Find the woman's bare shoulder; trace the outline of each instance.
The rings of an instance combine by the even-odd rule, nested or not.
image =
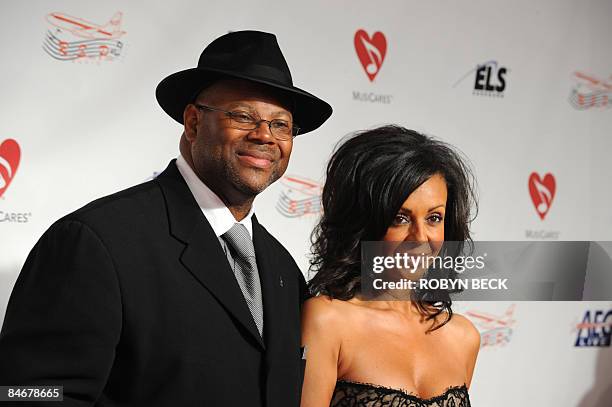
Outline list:
[[[343,336],[351,329],[346,326],[346,320],[343,316],[343,301],[334,299],[324,295],[320,295],[309,299],[303,305],[301,322],[302,330],[302,344],[307,345],[311,349],[328,349],[332,359],[337,360],[338,354]]]
[[[480,334],[478,330],[470,320],[461,314],[454,313],[449,323],[449,327],[454,331],[453,336],[462,343],[462,345],[471,349],[479,349],[480,345]]]
[[[333,299],[326,295],[318,295],[307,300],[304,304],[302,314],[302,320],[303,324],[311,328],[324,328],[328,330],[332,329],[339,332],[345,326],[348,330],[349,325],[359,317],[359,311],[360,307],[356,307],[351,300],[347,300]]]
[[[343,305],[341,300],[333,299],[326,295],[319,295],[306,300],[303,306],[303,314],[309,318],[328,323],[333,321],[335,319],[340,317],[342,305]]]

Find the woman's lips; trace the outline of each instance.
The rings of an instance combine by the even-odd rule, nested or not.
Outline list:
[[[268,154],[255,152],[253,153],[239,153],[237,154],[240,161],[248,165],[253,166],[259,168],[268,168],[272,165],[272,161]]]

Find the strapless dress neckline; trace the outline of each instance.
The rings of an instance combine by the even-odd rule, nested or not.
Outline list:
[[[330,407],[380,407],[384,406],[403,407],[471,407],[467,387],[465,384],[451,386],[447,387],[445,391],[439,395],[427,398],[422,398],[411,392],[401,389],[393,388],[375,384],[349,380],[338,380],[335,388]]]

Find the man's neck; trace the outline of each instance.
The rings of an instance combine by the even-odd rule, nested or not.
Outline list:
[[[252,199],[248,202],[246,202],[242,204],[236,205],[229,205],[224,200],[224,202],[234,217],[238,222],[243,220],[249,213],[251,210],[253,201]]]
[[[240,192],[236,191],[235,197],[227,196],[228,194],[223,193],[214,182],[206,182],[196,171],[191,155],[186,151],[181,148],[181,154],[187,163],[196,175],[207,187],[217,195],[226,206],[238,222],[243,220],[250,212],[254,201],[254,197],[244,197]]]

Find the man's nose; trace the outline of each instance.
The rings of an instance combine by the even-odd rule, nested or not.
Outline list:
[[[258,141],[262,143],[275,143],[275,138],[272,134],[269,123],[265,121],[260,121],[255,129],[249,132],[249,139],[253,141]]]

